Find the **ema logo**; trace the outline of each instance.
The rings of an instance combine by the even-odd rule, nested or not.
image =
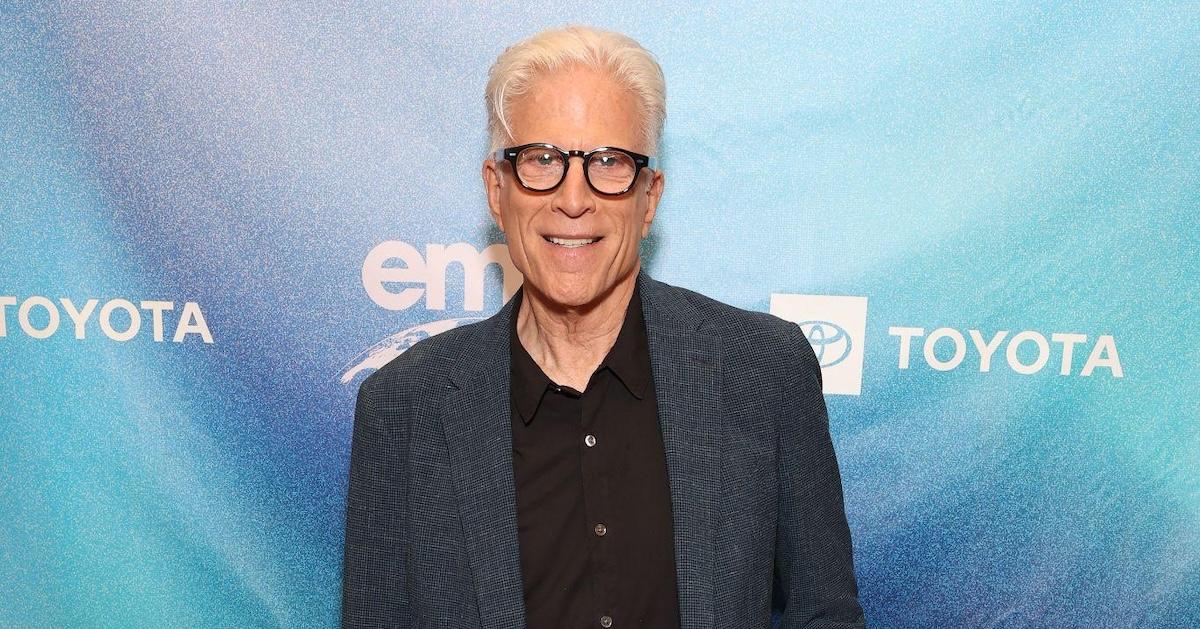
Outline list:
[[[413,307],[423,300],[426,311],[447,311],[447,279],[456,267],[461,268],[463,281],[463,310],[476,312],[483,311],[488,267],[494,265],[499,268],[502,280],[502,300],[507,302],[519,287],[523,278],[510,259],[507,246],[503,244],[492,244],[480,250],[465,242],[446,244],[426,243],[423,254],[417,247],[402,241],[390,240],[379,243],[366,254],[361,270],[361,280],[367,295],[374,303],[388,310],[399,311]],[[483,319],[483,317],[454,317],[427,322],[393,333],[362,351],[343,367],[338,376],[339,382],[347,385],[384,365],[407,350],[418,341],[465,324]]]
[[[393,240],[380,243],[369,251],[361,268],[361,280],[368,297],[378,305],[389,310],[404,310],[416,304],[424,297],[426,310],[446,310],[446,282],[452,263],[462,268],[464,301],[463,308],[468,311],[482,311],[484,307],[484,292],[487,267],[494,264],[500,268],[503,286],[503,300],[507,301],[516,291],[522,280],[522,276],[511,261],[506,244],[493,244],[480,251],[469,243],[461,242],[448,245],[426,243],[424,256],[417,248],[406,242]]]
[[[817,356],[822,370],[823,392],[827,394],[857,395],[861,393],[867,301],[867,297],[810,295],[773,293],[770,302],[770,313],[781,318],[798,324],[801,328]]]

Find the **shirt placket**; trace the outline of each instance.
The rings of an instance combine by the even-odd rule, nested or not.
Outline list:
[[[619,626],[615,584],[616,570],[612,536],[625,534],[612,528],[610,519],[612,515],[611,505],[610,472],[614,445],[605,439],[611,431],[606,430],[601,401],[608,395],[612,374],[606,368],[597,372],[581,400],[579,441],[581,471],[584,487],[584,504],[589,530],[584,532],[590,539],[594,610],[590,627],[610,628]]]

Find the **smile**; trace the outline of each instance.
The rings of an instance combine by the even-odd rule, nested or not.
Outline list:
[[[592,244],[601,240],[601,237],[578,239],[569,239],[550,236],[542,236],[545,240],[559,246],[574,248]]]

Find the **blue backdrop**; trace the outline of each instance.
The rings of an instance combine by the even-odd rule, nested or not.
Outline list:
[[[831,427],[841,464],[862,600],[874,627],[1200,627],[1200,305],[1200,180],[1200,9],[1191,2],[694,5],[598,1],[576,7],[547,2],[480,4],[106,3],[96,6],[26,4],[0,9],[0,525],[0,626],[334,626],[338,615],[346,474],[354,394],[364,375],[420,338],[494,312],[519,281],[487,213],[478,169],[487,148],[482,93],[488,66],[505,45],[544,27],[579,21],[630,33],[660,57],[668,82],[668,119],[662,155],[667,190],[645,252],[651,275],[741,307],[772,312],[802,324],[826,366]]]

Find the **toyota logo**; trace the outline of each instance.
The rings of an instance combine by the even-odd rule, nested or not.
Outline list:
[[[836,324],[826,321],[807,321],[798,323],[813,349],[822,368],[832,367],[842,362],[850,354],[852,346],[852,340],[845,330]]]

